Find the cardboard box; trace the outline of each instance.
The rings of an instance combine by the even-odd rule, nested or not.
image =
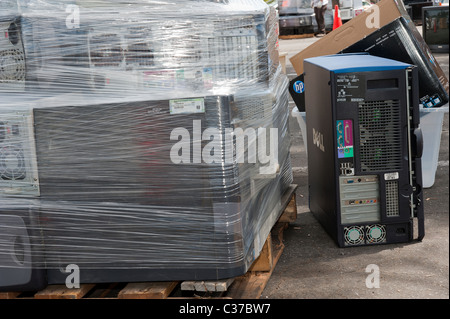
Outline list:
[[[374,26],[375,18],[373,16],[376,10],[366,11],[357,16],[331,32],[324,37],[315,42],[302,51],[292,57],[290,60],[298,76],[303,73],[303,60],[312,57],[335,54],[343,50],[368,35],[398,18],[402,16],[402,12],[400,11],[400,7],[406,11],[401,0],[398,3],[394,0],[383,0],[373,6],[378,6],[379,10],[379,26]]]

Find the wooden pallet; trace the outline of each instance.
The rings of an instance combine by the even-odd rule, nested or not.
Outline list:
[[[81,284],[79,288],[68,288],[64,285],[50,285],[38,292],[8,292],[0,293],[0,299],[160,299],[183,298],[219,298],[242,299],[259,299],[284,249],[283,236],[284,230],[288,228],[289,223],[294,222],[297,217],[297,210],[295,192],[297,185],[292,185],[282,198],[282,206],[283,212],[275,225],[272,229],[265,243],[259,256],[251,266],[246,274],[238,277],[215,281],[182,281],[125,283],[91,284]]]

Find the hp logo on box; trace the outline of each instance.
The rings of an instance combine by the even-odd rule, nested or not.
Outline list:
[[[304,83],[301,81],[296,81],[293,85],[294,91],[297,93],[303,93],[304,91]]]

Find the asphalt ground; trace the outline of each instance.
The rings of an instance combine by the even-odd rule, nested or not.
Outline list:
[[[291,155],[294,178],[294,183],[298,185],[296,193],[298,217],[284,233],[285,248],[262,295],[261,299],[449,299],[449,124],[448,113],[445,113],[442,128],[436,127],[441,133],[441,138],[438,162],[434,184],[429,188],[425,188],[423,192],[425,216],[425,237],[421,242],[415,241],[409,243],[339,248],[314,217],[308,208],[308,175],[307,158],[300,128],[296,119],[290,115],[290,133],[292,138]],[[318,39],[316,37],[290,40],[280,40],[280,51],[287,53],[286,72],[290,80],[297,75],[288,59]],[[449,54],[434,54],[439,64],[449,79]],[[290,100],[290,111],[295,106]],[[372,279],[378,274],[379,281]]]

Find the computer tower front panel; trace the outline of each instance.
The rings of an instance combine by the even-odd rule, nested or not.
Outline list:
[[[43,288],[46,284],[46,275],[44,263],[43,248],[43,240],[39,223],[38,209],[34,209],[32,205],[28,206],[21,206],[10,200],[8,203],[4,201],[0,202],[0,291],[13,291],[30,290]]]

